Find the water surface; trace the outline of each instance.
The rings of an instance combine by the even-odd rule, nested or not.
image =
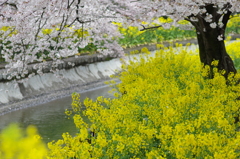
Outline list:
[[[42,137],[45,142],[51,142],[49,141],[60,139],[63,132],[69,132],[72,136],[77,132],[76,128],[72,120],[67,118],[67,117],[64,113],[66,109],[71,109],[71,96],[59,99],[47,103],[32,107],[30,107],[15,111],[0,116],[0,131],[5,127],[11,123],[18,123],[21,128],[25,128],[30,125],[35,125],[38,129],[39,133]],[[91,99],[95,99],[99,96],[103,96],[109,98],[114,97],[108,91],[112,89],[109,87],[100,87],[100,88],[81,93],[80,92],[81,98],[81,102],[87,97]]]

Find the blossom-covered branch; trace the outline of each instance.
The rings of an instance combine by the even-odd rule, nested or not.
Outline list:
[[[9,79],[15,78],[20,79],[29,76],[27,69],[27,65],[34,62],[38,62],[42,63],[35,66],[37,73],[42,74],[42,70],[45,66],[45,59],[52,58],[54,67],[59,64],[61,59],[70,56],[77,54],[79,49],[85,47],[89,44],[93,44],[98,47],[98,52],[103,55],[123,56],[123,48],[118,44],[117,37],[122,37],[117,28],[112,22],[122,22],[123,25],[140,26],[142,21],[150,23],[154,22],[156,26],[142,26],[144,30],[161,27],[168,28],[172,25],[179,26],[178,21],[186,19],[195,27],[197,34],[203,36],[198,38],[199,40],[216,39],[221,42],[224,38],[224,32],[230,15],[240,11],[240,1],[236,0],[176,0],[104,0],[0,0],[0,30],[1,54],[7,63],[6,68],[9,68],[6,72]],[[210,64],[213,59],[221,59],[219,56],[226,53],[210,53],[210,47],[206,53],[200,51],[201,56],[201,61],[205,64]],[[162,16],[166,16],[174,20],[170,23],[161,23],[156,19]],[[221,44],[216,44],[215,49],[226,48]],[[231,68],[226,66],[222,66],[218,69],[225,68]],[[212,38],[206,37],[210,34]],[[215,54],[210,56],[207,54]],[[208,46],[201,46],[207,48]]]

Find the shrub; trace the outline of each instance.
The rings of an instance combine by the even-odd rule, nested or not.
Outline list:
[[[0,158],[3,159],[43,159],[46,157],[47,153],[47,149],[46,145],[42,142],[40,137],[37,132],[37,129],[33,126],[29,126],[24,133],[16,124],[12,124],[2,131],[0,135]]]
[[[174,54],[177,49],[169,48],[157,51],[156,57],[142,57],[130,62],[130,65],[123,66],[124,71],[118,76],[123,83],[113,86],[116,98],[111,99],[100,97],[95,101],[89,99],[85,99],[84,104],[86,107],[83,114],[89,118],[90,123],[84,122],[82,117],[79,112],[82,105],[79,99],[79,94],[75,93],[72,95],[73,99],[73,119],[80,132],[75,136],[71,136],[67,133],[63,135],[63,139],[56,142],[52,142],[48,144],[50,151],[49,158],[117,158],[121,159],[128,158],[218,158],[230,158],[234,159],[240,157],[240,151],[239,146],[240,140],[239,123],[235,123],[235,119],[239,113],[239,100],[235,100],[239,97],[239,85],[235,85],[235,79],[239,79],[239,74],[228,78],[232,85],[226,85],[226,80],[216,69],[214,79],[204,80],[207,69],[203,70],[198,60],[198,56],[190,53],[185,48],[179,49],[179,54]],[[213,65],[217,64],[216,60]]]

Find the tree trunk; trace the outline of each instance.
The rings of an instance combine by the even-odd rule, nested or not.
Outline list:
[[[217,59],[218,63],[217,67],[219,71],[225,70],[224,71],[224,75],[226,79],[228,75],[230,72],[235,73],[237,72],[235,68],[232,60],[230,56],[227,54],[224,41],[222,40],[218,40],[218,36],[220,35],[218,31],[218,29],[211,29],[207,31],[197,34],[197,38],[199,47],[199,53],[201,64],[202,62],[204,66],[208,65],[210,68],[208,78],[213,78],[214,74],[213,71],[213,67],[212,62]]]
[[[214,75],[213,70],[214,66],[212,64],[213,61],[217,59],[218,63],[217,67],[219,71],[225,70],[223,72],[224,78],[225,76],[226,80],[230,72],[235,73],[237,72],[235,68],[232,60],[228,54],[227,54],[224,42],[225,28],[226,30],[227,23],[230,18],[231,13],[230,8],[232,7],[230,3],[227,3],[221,8],[225,10],[224,14],[219,12],[219,8],[217,8],[214,4],[208,3],[206,3],[205,6],[201,6],[200,9],[205,9],[205,12],[201,13],[199,13],[196,15],[192,15],[186,18],[196,29],[199,48],[199,53],[201,62],[203,63],[204,67],[207,65],[210,67],[208,78],[213,78]]]

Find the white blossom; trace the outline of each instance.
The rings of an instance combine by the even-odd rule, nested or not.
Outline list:
[[[219,28],[221,28],[225,25],[221,22],[218,23]]]
[[[200,13],[203,14],[207,12],[206,8],[202,8],[201,10],[200,8]]]
[[[212,20],[213,16],[211,14],[207,13],[205,18],[204,18],[206,22],[212,22]]]
[[[117,37],[122,37],[117,28],[112,22],[121,22],[126,26],[131,25],[138,26],[142,20],[149,23],[161,16],[167,16],[173,19],[173,23],[161,24],[164,28],[169,28],[180,20],[185,18],[192,22],[192,24],[197,24],[200,20],[205,20],[213,29],[218,27],[223,29],[224,25],[221,18],[230,11],[233,13],[240,12],[240,0],[134,0],[80,0],[82,1],[72,0],[70,5],[69,0],[0,0],[0,28],[9,27],[5,31],[0,30],[1,35],[0,39],[3,43],[12,42],[7,46],[3,45],[1,52],[7,63],[6,68],[11,76],[20,76],[26,73],[20,73],[21,69],[24,72],[26,65],[32,62],[42,62],[47,58],[52,58],[54,64],[56,61],[63,57],[73,56],[78,53],[78,47],[83,48],[90,43],[98,45],[104,42],[104,48],[98,47],[99,54],[103,55],[122,56],[124,53],[122,48],[117,42]],[[223,16],[218,20],[209,13],[204,5],[213,4],[217,12],[215,13]],[[38,73],[42,74],[42,67],[38,64],[34,68]],[[202,26],[197,32],[199,34],[206,30],[206,26]],[[188,24],[181,29],[192,29]],[[228,2],[231,8],[223,8]],[[223,36],[219,35],[217,40],[223,40]],[[10,2],[16,4],[16,7],[9,5]]]
[[[190,17],[190,20],[193,22],[198,22],[198,19],[195,17]]]
[[[223,34],[219,35],[217,39],[220,41],[224,40],[223,39],[223,35],[221,35]]]
[[[210,27],[214,29],[215,27],[216,29],[217,25],[215,21],[214,23],[210,23]]]

